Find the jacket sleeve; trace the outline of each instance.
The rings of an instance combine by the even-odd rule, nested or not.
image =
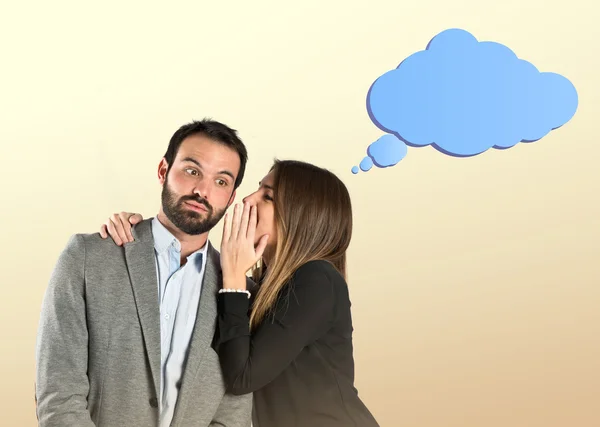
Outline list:
[[[229,390],[236,395],[253,392],[263,387],[277,377],[297,356],[303,348],[323,335],[331,326],[334,316],[335,299],[334,285],[321,261],[309,263],[299,268],[294,275],[291,283],[285,286],[277,301],[272,317],[267,317],[255,331],[250,332],[248,311],[249,301],[246,295],[241,293],[225,293],[218,296],[218,317],[220,336],[219,354],[224,377]]]
[[[88,332],[86,318],[85,285],[85,246],[82,235],[73,235],[60,255],[51,277],[43,300],[36,344],[36,378],[37,416],[41,427],[94,427],[88,408],[87,399],[89,389],[89,382],[87,374],[88,348]]]
[[[209,427],[251,427],[252,409],[252,394],[237,396],[228,393],[225,394]]]

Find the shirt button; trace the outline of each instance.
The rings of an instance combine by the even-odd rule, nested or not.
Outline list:
[[[169,320],[168,319],[170,318],[169,314],[165,314],[165,319]]]
[[[158,407],[158,403],[157,399],[153,397],[149,399],[149,403],[151,407],[156,408]]]

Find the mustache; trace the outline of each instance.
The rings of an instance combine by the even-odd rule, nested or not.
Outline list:
[[[201,204],[205,206],[209,212],[212,212],[213,208],[212,207],[206,200],[206,199],[198,197],[199,196],[184,196],[180,198],[180,203],[182,203],[186,201],[192,201],[196,203]]]

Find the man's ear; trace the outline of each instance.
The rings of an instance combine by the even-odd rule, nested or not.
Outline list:
[[[234,190],[228,202],[227,207],[228,208],[229,208],[231,204],[232,204],[235,199],[236,193],[237,190]]]
[[[157,172],[159,181],[160,184],[163,185],[166,179],[168,171],[169,166],[165,158],[163,157],[159,163]]]

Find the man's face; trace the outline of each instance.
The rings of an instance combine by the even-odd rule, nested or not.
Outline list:
[[[159,166],[159,181],[163,184],[162,195],[162,211],[175,227],[190,235],[196,235],[205,233],[212,229],[220,220],[235,197],[234,185],[240,166],[240,158],[236,151],[203,135],[194,135],[185,139],[180,146],[173,164],[167,174],[168,166],[164,158]]]

